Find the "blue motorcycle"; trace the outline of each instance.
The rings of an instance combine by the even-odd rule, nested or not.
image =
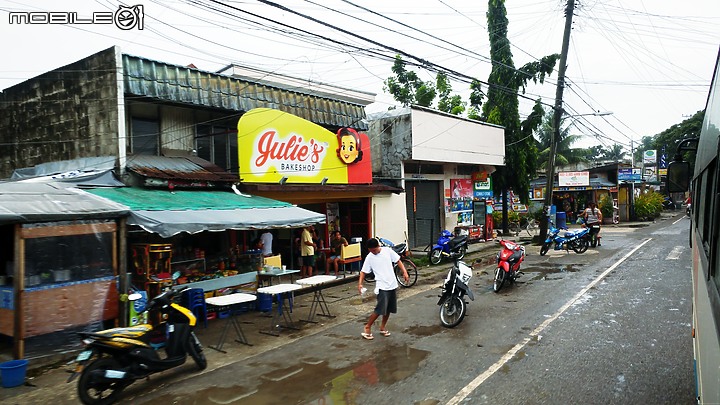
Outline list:
[[[429,261],[434,265],[439,264],[443,257],[447,257],[455,261],[463,259],[467,251],[468,245],[468,239],[467,235],[463,235],[455,237],[454,238],[452,233],[446,230],[443,230],[436,244],[433,245],[429,253]]]
[[[572,250],[579,254],[583,253],[588,250],[589,244],[587,236],[590,230],[587,227],[577,231],[570,231],[566,232],[561,237],[560,233],[561,229],[556,228],[554,223],[550,222],[550,226],[548,230],[548,235],[540,250],[540,255],[543,256],[549,251],[550,247],[554,244],[554,250],[559,250],[564,248],[567,251]],[[565,228],[563,229],[567,231],[569,229]]]

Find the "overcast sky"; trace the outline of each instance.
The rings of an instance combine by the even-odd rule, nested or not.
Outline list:
[[[384,111],[395,103],[383,90],[383,81],[391,76],[392,57],[399,51],[427,62],[486,82],[490,69],[486,13],[487,1],[451,0],[351,0],[290,0],[281,2],[285,9],[255,0],[224,1],[196,0],[133,1],[123,4],[143,6],[143,26],[123,31],[114,24],[10,24],[10,12],[31,12],[39,20],[44,12],[73,13],[85,21],[94,13],[115,13],[120,3],[107,0],[44,1],[0,0],[0,90],[56,68],[117,44],[124,53],[181,65],[193,64],[201,70],[216,71],[232,63],[378,94],[368,113]],[[720,0],[583,0],[575,12],[567,72],[569,86],[565,91],[565,110],[574,115],[610,111],[614,114],[602,117],[585,116],[577,118],[574,132],[586,135],[578,146],[622,144],[629,150],[630,141],[659,133],[704,108],[720,41]],[[558,0],[511,0],[507,2],[510,38],[515,67],[561,50],[565,2]],[[544,85],[530,85],[520,103],[521,117],[528,114],[532,99],[540,97],[549,106],[554,104],[557,69]],[[467,98],[468,82],[453,80],[453,90]],[[435,80],[435,71],[415,69],[423,80]]]

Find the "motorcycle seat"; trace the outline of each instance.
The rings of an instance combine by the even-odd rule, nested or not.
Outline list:
[[[452,248],[462,243],[467,240],[467,236],[465,235],[460,235],[462,236],[458,236],[449,241],[449,246]]]
[[[96,332],[86,332],[80,333],[88,336],[92,336],[100,338],[126,338],[135,339],[139,337],[144,335],[153,329],[152,325],[147,324],[135,325],[137,326],[125,327],[113,328],[100,331]]]
[[[522,256],[522,251],[516,251],[508,258],[508,262],[511,264],[513,264],[518,261],[519,261]]]
[[[406,250],[406,243],[401,243],[393,246],[392,247],[392,248],[396,253],[401,254]]]

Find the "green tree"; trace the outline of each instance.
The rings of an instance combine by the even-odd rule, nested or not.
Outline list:
[[[455,115],[461,115],[465,110],[465,106],[466,104],[459,95],[451,95],[452,87],[444,71],[437,74],[436,81],[436,86],[439,98],[437,108],[441,111]]]
[[[430,107],[436,96],[436,87],[430,82],[425,82],[420,79],[415,72],[407,70],[405,63],[400,55],[396,55],[392,70],[396,77],[391,77],[385,80],[383,89],[393,96],[395,100],[399,102],[405,107],[415,104],[425,107]]]
[[[565,118],[561,118],[559,136],[557,143],[555,161],[556,166],[560,166],[587,161],[588,150],[580,148],[572,148],[572,145],[580,139],[581,135],[571,135],[570,130],[572,123],[569,125],[564,125]],[[551,111],[545,114],[544,119],[540,127],[536,130],[537,144],[539,152],[538,163],[539,168],[546,169],[547,164],[550,151],[550,142],[554,129],[554,113]]]
[[[540,61],[530,62],[516,70],[513,62],[510,43],[507,36],[508,20],[504,0],[489,0],[487,16],[492,68],[488,81],[487,99],[482,106],[482,116],[485,121],[505,127],[506,148],[505,157],[505,166],[498,169],[493,175],[493,183],[496,190],[504,194],[506,190],[513,188],[523,201],[527,203],[530,176],[534,176],[537,166],[537,148],[531,133],[542,123],[543,110],[538,99],[532,112],[524,122],[520,122],[518,107],[518,93],[525,90],[528,81],[543,83],[546,75],[551,73],[560,55],[556,54],[543,57]]]
[[[616,162],[622,161],[627,153],[624,151],[622,146],[618,144],[613,144],[610,148],[603,151],[602,158],[608,160]]]

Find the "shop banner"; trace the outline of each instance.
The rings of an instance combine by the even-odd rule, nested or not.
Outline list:
[[[239,176],[241,182],[262,183],[341,184],[372,184],[370,141],[367,135],[350,128],[342,128],[335,134],[316,124],[288,113],[273,109],[257,108],[249,111],[242,116],[238,122],[238,135]]]
[[[473,194],[473,188],[471,179],[450,179],[451,193],[451,198],[472,198]]]
[[[644,165],[655,165],[657,162],[657,155],[656,150],[647,150],[643,152],[643,161]]]
[[[558,179],[559,187],[582,186],[589,186],[589,172],[585,171],[581,172],[558,172]]]

